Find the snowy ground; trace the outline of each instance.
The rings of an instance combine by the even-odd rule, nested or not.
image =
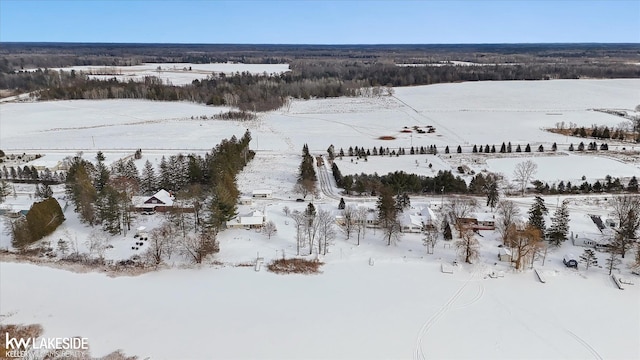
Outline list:
[[[479,171],[485,168],[509,174],[525,154],[497,160],[480,155],[442,155],[443,149],[476,144],[578,142],[540,130],[561,120],[587,126],[594,123],[616,125],[622,118],[588,110],[594,108],[633,109],[638,103],[639,80],[585,80],[575,81],[465,83],[396,89],[395,97],[294,101],[290,108],[261,115],[257,121],[245,122],[202,120],[200,116],[228,110],[194,104],[119,100],[0,104],[0,144],[7,153],[40,152],[46,155],[39,162],[56,161],[63,155],[83,149],[89,159],[100,149],[115,159],[141,147],[144,154],[138,165],[180,152],[203,152],[231,135],[241,136],[248,127],[252,132],[251,148],[258,149],[256,157],[238,177],[239,190],[246,196],[256,189],[272,189],[275,199],[255,201],[242,210],[261,209],[279,230],[271,239],[253,230],[227,230],[220,235],[221,252],[212,259],[224,265],[204,265],[200,268],[163,270],[135,277],[112,277],[96,273],[82,274],[25,264],[0,262],[0,313],[7,323],[42,323],[46,336],[88,336],[94,355],[103,355],[120,347],[127,353],[155,359],[361,358],[576,359],[639,359],[640,279],[623,266],[618,274],[637,283],[620,292],[602,267],[568,271],[560,261],[566,252],[580,253],[584,250],[568,242],[533,264],[548,280],[542,285],[530,269],[517,274],[497,260],[498,242],[496,232],[481,231],[481,259],[474,265],[457,265],[453,274],[442,274],[440,264],[452,264],[457,257],[453,246],[440,240],[433,255],[426,254],[419,234],[406,234],[399,243],[387,247],[379,232],[369,228],[360,246],[339,233],[326,258],[322,274],[314,276],[282,276],[235,265],[253,263],[258,255],[269,260],[296,255],[294,223],[283,214],[282,207],[303,211],[307,203],[294,201],[299,195],[293,193],[302,145],[308,143],[314,153],[324,153],[330,144],[347,151],[349,146],[438,146],[441,156],[369,157],[368,161],[337,160],[343,174],[402,170],[426,175],[464,163]],[[637,175],[638,167],[615,161],[602,152],[595,158],[580,155],[530,156],[539,166],[539,177],[550,180]],[[550,210],[568,198],[573,233],[596,233],[590,214],[610,217],[606,196],[546,197]],[[80,223],[71,206],[65,212],[66,221],[47,240],[54,244],[60,237],[76,244],[81,252],[87,249],[86,241],[96,231]],[[120,260],[140,253],[145,249],[132,250],[133,233],[108,238],[107,259]],[[16,184],[16,196],[6,199],[13,207],[28,206],[33,186]],[[336,189],[326,189],[314,203],[320,208],[337,212]],[[162,215],[138,216],[132,227],[145,226],[150,229],[163,221]],[[436,134],[400,133],[404,126],[436,126]],[[411,199],[413,204],[428,203],[437,211],[444,198]],[[524,214],[533,199],[513,198]],[[186,262],[178,253],[168,263],[179,267]],[[373,207],[375,202],[346,199],[348,203]],[[11,248],[3,228],[0,248]],[[377,140],[382,135],[398,136],[398,140]],[[491,278],[487,274],[503,272],[505,277]],[[604,264],[604,254],[598,253],[600,265]],[[62,199],[62,187],[53,190]]]
[[[237,73],[247,72],[253,74],[279,74],[289,71],[289,64],[251,64],[229,63],[193,64],[189,63],[148,63],[148,64],[129,66],[78,66],[53,69],[56,70],[83,72],[87,74],[92,78],[105,80],[115,78],[119,81],[141,81],[148,76],[153,76],[162,79],[165,84],[181,85],[190,84],[195,80],[205,79],[210,76],[222,74],[229,75]]]

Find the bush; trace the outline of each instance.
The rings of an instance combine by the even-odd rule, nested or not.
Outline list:
[[[278,259],[271,262],[268,266],[268,270],[275,273],[280,274],[288,274],[292,273],[303,274],[316,274],[321,272],[319,269],[323,263],[315,260],[308,260],[297,258],[291,259]]]
[[[52,233],[65,219],[61,208],[58,202],[55,198],[49,198],[39,202],[34,203],[25,218],[17,220],[12,227],[13,245],[17,248],[22,248]]]

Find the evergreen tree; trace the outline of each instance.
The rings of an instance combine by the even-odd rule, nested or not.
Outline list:
[[[552,150],[553,152],[557,151],[557,145],[555,141],[552,145]]]
[[[518,153],[522,152],[521,147],[519,144],[516,149],[517,154]]]
[[[585,249],[583,253],[580,257],[580,262],[586,263],[585,264],[586,269],[587,271],[590,266],[597,266],[597,258],[595,253],[594,250],[590,249]]]
[[[5,201],[6,197],[10,195],[11,193],[11,189],[8,183],[3,180],[0,180],[0,203],[2,203]]]
[[[512,152],[512,147],[511,142],[508,142],[507,148],[507,152],[510,153]]]
[[[503,142],[500,149],[500,153],[506,153],[506,144]]]
[[[499,200],[499,196],[498,183],[494,176],[489,176],[485,185],[484,190],[487,200],[486,206],[490,206],[492,210],[494,209],[497,204]]]
[[[460,145],[458,145],[457,149],[457,153],[462,153],[462,150]]]
[[[551,219],[552,222],[550,227],[547,231],[546,235],[550,243],[555,246],[558,247],[566,240],[569,232],[569,221],[568,200],[563,201],[561,206],[557,208],[553,215]]]
[[[445,154],[449,154],[449,149],[448,144],[445,148]]]
[[[475,146],[474,144],[472,151],[473,153],[477,153],[478,151],[476,144]]]
[[[404,191],[401,195],[400,192],[396,197],[396,208],[399,212],[402,211],[410,206],[410,199],[407,193],[405,192]]]
[[[96,203],[97,218],[98,222],[102,224],[102,229],[112,235],[120,234],[122,230],[120,221],[122,212],[120,207],[121,203],[120,198],[122,195],[114,188],[110,185],[106,185],[98,194],[98,197]]]
[[[531,148],[529,144],[527,144],[525,148],[525,152],[529,153],[530,151],[531,153]]]
[[[157,180],[153,166],[149,160],[147,160],[142,171],[142,175],[140,185],[141,190],[144,194],[148,195],[152,194],[158,190]]]
[[[627,186],[627,191],[634,193],[637,193],[639,189],[638,181],[636,177],[637,176],[632,176]]]
[[[539,144],[538,151],[539,152],[544,152],[544,148],[542,144],[540,146]]]
[[[46,199],[53,195],[53,191],[49,185],[47,184],[36,184],[35,193],[35,198]]]
[[[52,233],[65,219],[64,215],[58,202],[55,198],[51,197],[42,201],[34,203],[25,217],[18,220],[11,224],[12,245],[17,248],[22,248]]]
[[[162,156],[161,161],[159,165],[159,174],[157,182],[158,187],[162,189],[169,190],[173,190],[171,185],[172,185],[170,169],[169,165],[165,156]]]
[[[106,185],[109,180],[110,174],[109,170],[104,163],[105,158],[103,153],[99,151],[96,156],[96,160],[97,160],[95,176],[94,181],[94,186],[99,193]]]
[[[528,220],[530,225],[536,228],[544,235],[546,228],[544,216],[549,212],[545,205],[543,199],[539,196],[535,196],[534,203],[531,207],[529,211],[529,218]]]
[[[89,174],[93,171],[92,164],[84,160],[78,155],[71,159],[71,163],[66,178],[66,192],[72,202],[75,206],[75,211],[79,213],[81,221],[93,225],[95,218],[95,213],[94,204],[97,197],[97,193]]]
[[[345,203],[344,198],[341,197],[340,200],[338,207],[338,209],[342,210],[345,209]]]
[[[451,227],[446,217],[445,218],[443,224],[443,236],[445,240],[452,240],[452,232]]]

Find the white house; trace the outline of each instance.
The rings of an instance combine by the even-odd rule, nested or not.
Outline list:
[[[245,229],[260,228],[263,226],[266,219],[264,214],[260,211],[256,210],[248,214],[238,216],[231,220],[226,223],[227,228],[234,229]]]
[[[495,215],[491,213],[478,213],[476,214],[477,224],[475,228],[478,230],[494,230],[495,228]]]
[[[253,198],[272,198],[272,190],[253,190],[252,195]]]
[[[412,207],[401,214],[401,220],[402,232],[417,233],[422,232],[424,227],[431,227],[436,223],[437,219],[435,214],[428,206],[423,206],[419,208]]]
[[[595,234],[578,233],[574,234],[573,233],[572,242],[574,246],[580,246],[590,248],[599,249],[604,247],[607,242],[603,237],[602,234]]]

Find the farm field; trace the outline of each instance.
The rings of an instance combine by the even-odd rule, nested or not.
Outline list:
[[[220,252],[204,265],[192,267],[178,254],[173,254],[166,268],[141,275],[113,277],[95,272],[83,273],[7,260],[0,262],[0,314],[10,323],[40,323],[48,336],[88,336],[94,357],[119,349],[130,355],[154,359],[269,359],[377,358],[382,359],[640,359],[640,278],[629,271],[630,254],[616,274],[636,284],[618,290],[604,266],[606,254],[597,252],[599,267],[567,269],[561,261],[566,253],[582,254],[583,249],[568,241],[533,264],[547,280],[542,284],[530,267],[518,272],[498,260],[499,240],[496,231],[480,231],[480,259],[474,264],[456,264],[456,248],[441,240],[432,255],[426,253],[421,234],[407,234],[389,247],[378,230],[367,229],[359,246],[340,232],[322,259],[321,275],[277,275],[252,266],[260,256],[266,261],[296,255],[295,227],[282,208],[303,211],[311,198],[316,206],[338,215],[339,190],[329,178],[320,194],[297,203],[294,191],[302,146],[307,143],[313,155],[326,155],[326,148],[383,147],[438,146],[438,155],[369,156],[367,161],[347,156],[336,161],[343,174],[384,173],[398,170],[429,176],[464,164],[477,172],[485,170],[504,173],[508,178],[518,162],[530,158],[538,164],[537,178],[546,181],[566,180],[640,177],[635,145],[610,142],[610,151],[581,155],[565,151],[569,144],[586,140],[558,135],[542,130],[562,121],[588,127],[595,123],[614,127],[625,120],[593,109],[619,109],[631,111],[640,103],[640,80],[554,80],[447,84],[395,89],[394,96],[293,101],[290,106],[245,122],[212,120],[210,116],[230,109],[195,104],[124,100],[0,103],[0,147],[8,154],[37,153],[45,156],[26,165],[49,166],[82,150],[87,160],[103,150],[109,164],[142,148],[142,158],[135,161],[139,171],[147,160],[157,166],[161,157],[179,153],[203,153],[224,139],[250,129],[256,156],[237,178],[243,197],[258,189],[272,189],[274,197],[239,206],[238,213],[261,210],[279,229],[271,238],[254,230],[232,229],[220,233]],[[610,196],[546,196],[551,215],[561,201],[569,200],[571,233],[595,234],[599,231],[589,216],[610,217]],[[96,231],[80,222],[71,205],[65,212],[66,221],[44,240],[54,243],[62,238],[75,242],[79,252],[89,252],[86,241]],[[559,153],[471,155],[472,145],[509,143],[549,148],[556,141]],[[132,233],[106,238],[112,247],[104,252],[107,259],[117,261],[142,253],[131,249]],[[34,186],[20,184],[6,202],[9,207],[28,207]],[[411,198],[413,207],[430,207],[438,214],[447,196],[437,195]],[[165,220],[161,214],[136,217],[133,227],[153,228]],[[5,220],[0,225],[0,249],[12,249]],[[344,197],[348,204],[375,208],[375,199]],[[519,210],[524,215],[534,200],[530,197],[514,197]],[[402,132],[413,127],[437,129],[432,133]],[[62,201],[65,189],[57,185],[53,195]],[[453,274],[443,274],[443,264],[452,268]],[[395,140],[380,140],[379,136],[391,136]],[[459,144],[464,153],[453,154]],[[443,154],[448,145],[452,154]]]
[[[53,69],[54,70],[85,72],[91,78],[102,80],[106,80],[115,78],[119,81],[142,81],[144,77],[151,76],[160,78],[164,84],[181,85],[190,84],[195,80],[205,79],[210,76],[217,76],[221,74],[228,75],[245,72],[253,74],[260,74],[264,73],[271,74],[279,74],[289,71],[289,64],[257,64],[223,63],[196,64],[184,63],[149,63],[147,64],[128,66],[77,66]]]

